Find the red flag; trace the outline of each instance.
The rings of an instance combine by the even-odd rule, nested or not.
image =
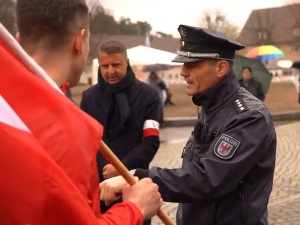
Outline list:
[[[29,131],[19,129],[1,122],[0,123],[0,141],[1,145],[0,156],[0,197],[1,201],[0,208],[0,220],[1,225],[36,224],[50,225],[54,224],[59,225],[72,224],[83,225],[93,225],[97,224],[97,218],[93,213],[91,209],[82,195],[66,175],[55,163],[32,135]],[[2,110],[2,105],[0,104]]]
[[[23,52],[22,58],[11,50],[18,47],[23,51],[19,46],[8,46],[12,40],[0,29],[0,66],[1,70],[0,77],[0,93],[11,107],[26,125],[45,150],[54,160],[74,183],[95,213],[99,215],[99,183],[96,162],[96,154],[102,135],[103,128],[97,121],[83,112],[60,92],[57,87],[49,84],[51,80],[39,66]],[[44,79],[35,75],[40,73],[44,73]],[[27,68],[35,70],[35,74]],[[26,56],[30,59],[23,58]],[[26,63],[31,64],[25,66]]]

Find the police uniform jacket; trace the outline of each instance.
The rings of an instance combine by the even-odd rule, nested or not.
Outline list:
[[[183,152],[183,161],[182,168],[174,169],[163,169],[156,167],[151,168],[150,171],[138,170],[134,173],[140,177],[149,176],[158,186],[164,201],[180,203],[177,213],[177,224],[186,225],[267,225],[267,204],[272,187],[275,161],[276,141],[276,136],[273,123],[269,112],[264,104],[244,89],[240,87],[234,74],[230,73],[219,83],[205,94],[201,96],[194,96],[193,100],[196,105],[201,105],[202,110],[199,116],[199,122],[208,124],[209,130],[213,135],[212,140],[208,143],[199,142],[199,136],[204,134],[194,131],[185,146]]]
[[[149,85],[135,79],[132,85],[127,89],[126,94],[131,114],[130,118],[125,125],[125,130],[117,136],[112,136],[113,129],[117,129],[117,126],[107,130],[106,118],[107,118],[109,109],[108,108],[110,99],[105,96],[103,91],[100,89],[99,84],[97,84],[88,89],[83,93],[81,103],[81,109],[85,111],[103,125],[105,131],[104,133],[103,140],[110,148],[128,169],[141,168],[148,168],[150,162],[151,162],[159,147],[159,135],[147,135],[147,137],[143,137],[144,127],[144,122],[147,120],[159,121],[161,104],[157,92]],[[102,172],[103,167],[108,163],[101,154],[98,154],[97,160],[99,176],[103,181]]]

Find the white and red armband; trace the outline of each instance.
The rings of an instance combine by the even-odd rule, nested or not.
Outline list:
[[[145,138],[151,136],[159,136],[159,123],[157,121],[153,120],[147,120],[144,122],[143,131],[143,138]]]

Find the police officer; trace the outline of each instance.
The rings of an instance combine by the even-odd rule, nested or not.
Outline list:
[[[183,25],[179,25],[178,30],[181,36],[181,46],[174,61],[183,63],[181,74],[186,82],[186,94],[191,96],[195,105],[201,107],[198,120],[190,138],[184,148],[182,156],[183,160],[182,168],[172,169],[154,167],[148,170],[137,169],[134,174],[140,178],[149,176],[158,186],[164,201],[180,202],[177,214],[177,224],[186,225],[267,225],[267,205],[272,188],[275,164],[276,142],[276,135],[270,113],[264,104],[244,89],[240,87],[236,77],[232,71],[232,67],[235,51],[245,47],[235,41],[229,39],[220,33],[210,30]],[[112,179],[111,184],[115,183]],[[100,197],[105,198],[104,194]]]

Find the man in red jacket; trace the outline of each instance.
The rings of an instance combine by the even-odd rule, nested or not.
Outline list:
[[[35,0],[31,1],[23,0],[18,0],[16,5],[17,13],[17,22],[19,33],[17,38],[26,52],[44,69],[31,67],[29,71],[24,65],[23,60],[15,56],[15,52],[9,52],[9,47],[4,45],[4,40],[1,44],[1,60],[0,93],[8,104],[16,113],[24,123],[41,146],[72,182],[84,200],[86,205],[90,208],[102,224],[120,224],[140,224],[142,220],[153,216],[161,204],[160,196],[156,188],[147,180],[134,187],[128,189],[128,197],[117,207],[113,208],[104,215],[99,216],[99,199],[97,171],[95,157],[102,134],[102,126],[78,109],[63,95],[57,91],[57,87],[66,87],[68,82],[72,87],[77,83],[85,65],[89,49],[89,24],[88,9],[84,0]],[[46,83],[31,72],[36,70],[50,75]],[[60,213],[63,204],[57,204],[57,211],[50,212],[52,214]],[[20,207],[26,208],[31,206],[19,200]],[[148,195],[153,196],[155,200],[141,198]],[[145,191],[145,184],[153,189]],[[49,190],[45,189],[45,196]],[[1,147],[2,151],[6,149]],[[66,219],[61,217],[62,221]],[[21,184],[30,185],[29,183]],[[32,213],[35,213],[33,208]]]

